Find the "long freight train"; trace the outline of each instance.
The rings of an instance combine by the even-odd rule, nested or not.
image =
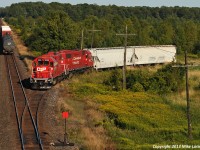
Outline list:
[[[1,31],[2,41],[2,45],[3,53],[6,54],[12,54],[15,49],[15,44],[11,36],[11,28],[8,26],[1,26]]]
[[[32,89],[49,89],[53,85],[54,85],[59,81],[67,77],[72,73],[90,68],[93,68],[97,70],[100,69],[123,66],[123,60],[124,48],[120,47],[116,47],[112,48],[104,48],[80,50],[62,50],[58,52],[50,52],[38,57],[33,61],[32,66],[32,74],[30,78],[30,82],[32,86]],[[172,45],[160,45],[158,46],[132,46],[127,48],[127,60],[126,64],[131,66],[135,65],[152,64],[158,64],[171,62],[175,61],[176,47]]]

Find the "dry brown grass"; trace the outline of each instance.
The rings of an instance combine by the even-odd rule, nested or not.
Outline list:
[[[82,130],[82,134],[84,135],[88,135],[86,136],[85,137],[85,147],[86,145],[87,149],[92,150],[103,150],[107,149],[112,150],[116,149],[114,145],[110,143],[110,139],[109,138],[105,136],[105,131],[102,127],[97,129],[87,128],[89,127],[83,127]],[[109,143],[111,144],[108,144]]]
[[[115,149],[115,147],[111,140],[107,135],[106,130],[102,127],[104,117],[102,113],[95,109],[91,109],[96,107],[98,107],[93,105],[95,104],[88,101],[87,100],[87,104],[89,104],[89,105],[85,111],[85,112],[87,119],[86,126],[82,128],[82,132],[84,136],[85,134],[85,144],[88,149],[95,150],[93,149],[97,150],[110,149]]]
[[[103,121],[105,117],[103,113],[100,112],[97,108],[98,108],[97,104],[89,100],[87,100],[86,102],[85,100],[84,113],[85,124],[81,129],[82,134],[84,137],[84,144],[87,148],[88,149],[93,150],[114,149],[115,149],[115,147],[109,136],[108,136],[106,131],[103,126]]]
[[[198,70],[191,70],[193,71],[189,71],[189,77],[196,77],[200,79],[200,71]]]
[[[170,100],[171,98],[172,102],[173,103],[180,106],[186,106],[186,100],[185,91],[183,91],[177,94],[172,94],[168,96]]]
[[[199,99],[200,95],[199,91],[200,89],[198,88],[200,83],[200,71],[198,70],[189,70],[189,94],[191,102],[191,104],[192,104],[196,106],[200,105],[199,104]],[[184,89],[182,92],[171,94],[173,95],[169,95],[169,99],[172,100],[173,103],[177,105],[186,107],[187,103],[186,105],[186,92]]]
[[[56,106],[57,104],[57,112],[61,113],[65,111],[72,112],[73,110],[73,108],[71,106],[64,102],[63,98],[59,98],[59,101],[58,99]]]
[[[32,59],[30,59],[30,56],[34,57],[33,56],[32,54],[31,54],[26,46],[24,46],[24,44],[21,40],[19,36],[15,33],[11,34],[13,35],[13,39],[16,44],[16,46],[18,50],[20,56],[24,58],[24,62],[25,62],[27,66],[29,71],[31,71]]]
[[[200,71],[198,70],[189,70],[189,91],[190,99],[194,99],[192,100],[197,101],[199,98],[199,90],[196,90],[195,87],[197,87],[200,82]],[[184,90],[181,92],[180,92],[177,94],[170,95],[170,98],[173,102],[174,103],[178,105],[185,106],[186,106],[186,91]]]
[[[59,87],[62,89],[60,95],[61,93],[61,96],[58,101],[57,104],[57,114],[58,112],[57,119],[61,121],[63,120],[60,116],[60,112],[64,110],[65,110],[69,111],[70,115],[68,123],[69,131],[72,130],[74,131],[72,133],[71,131],[69,136],[74,137],[76,137],[74,142],[78,142],[81,146],[82,147],[89,150],[100,150],[107,149],[112,150],[116,149],[114,144],[111,140],[103,126],[103,121],[105,117],[103,113],[98,110],[98,104],[97,104],[89,99],[83,99],[83,101],[77,101],[73,94],[68,92],[69,91],[67,88],[66,84],[61,84]],[[64,82],[67,83],[67,81]]]

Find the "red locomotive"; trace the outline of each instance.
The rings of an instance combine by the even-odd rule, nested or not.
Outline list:
[[[69,74],[75,72],[84,70],[93,67],[93,63],[92,58],[90,51],[86,50],[62,50],[58,52],[50,52],[41,56],[40,56],[35,59],[34,60],[32,64],[32,74],[30,80],[31,85],[32,89],[47,89],[51,88],[51,86],[56,84],[59,81],[69,76]]]

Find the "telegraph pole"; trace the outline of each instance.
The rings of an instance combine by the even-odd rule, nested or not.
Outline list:
[[[94,38],[94,32],[98,32],[102,30],[95,30],[94,23],[93,25],[93,29],[91,30],[87,30],[91,32],[92,32],[92,38],[91,45],[91,49],[92,49]]]
[[[82,29],[81,40],[81,51],[83,48],[84,36],[84,29]]]
[[[186,82],[186,92],[187,108],[187,113],[188,129],[188,138],[191,139],[192,139],[192,130],[191,117],[190,104],[189,89],[188,73],[188,67],[200,66],[198,65],[188,65],[187,56],[187,50],[185,50],[185,65],[175,65],[171,67],[184,67],[186,71],[185,70]]]
[[[187,106],[187,112],[188,126],[188,135],[189,139],[192,139],[192,132],[191,119],[190,104],[189,92],[188,77],[188,69],[187,54],[187,50],[185,50],[185,64],[186,68],[185,66],[186,72],[186,92]]]
[[[119,36],[124,36],[125,37],[124,48],[124,58],[123,73],[123,88],[125,91],[126,87],[126,60],[127,46],[127,41],[128,35],[136,35],[134,34],[128,34],[127,31],[127,24],[126,27],[126,33],[124,34],[115,34]]]

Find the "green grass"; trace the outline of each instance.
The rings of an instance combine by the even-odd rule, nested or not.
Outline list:
[[[179,144],[200,143],[200,120],[199,105],[197,100],[200,94],[193,94],[192,97],[194,100],[192,103],[192,109],[193,131],[193,135],[194,139],[192,141],[188,141],[187,136],[187,130],[186,107],[185,99],[181,100],[176,100],[178,93],[172,93],[173,96],[168,96],[162,97],[158,95],[151,93],[139,92],[123,91],[116,92],[111,90],[102,83],[109,75],[111,71],[106,71],[104,72],[95,72],[88,74],[78,75],[77,77],[73,77],[69,84],[67,86],[71,93],[74,93],[74,97],[78,100],[83,101],[87,100],[97,104],[98,108],[96,108],[107,115],[103,120],[98,120],[96,121],[108,131],[108,134],[116,144],[118,149],[132,149],[137,148],[139,149],[152,148],[153,144]],[[191,80],[197,80],[194,76]],[[198,93],[198,89],[196,93]]]

